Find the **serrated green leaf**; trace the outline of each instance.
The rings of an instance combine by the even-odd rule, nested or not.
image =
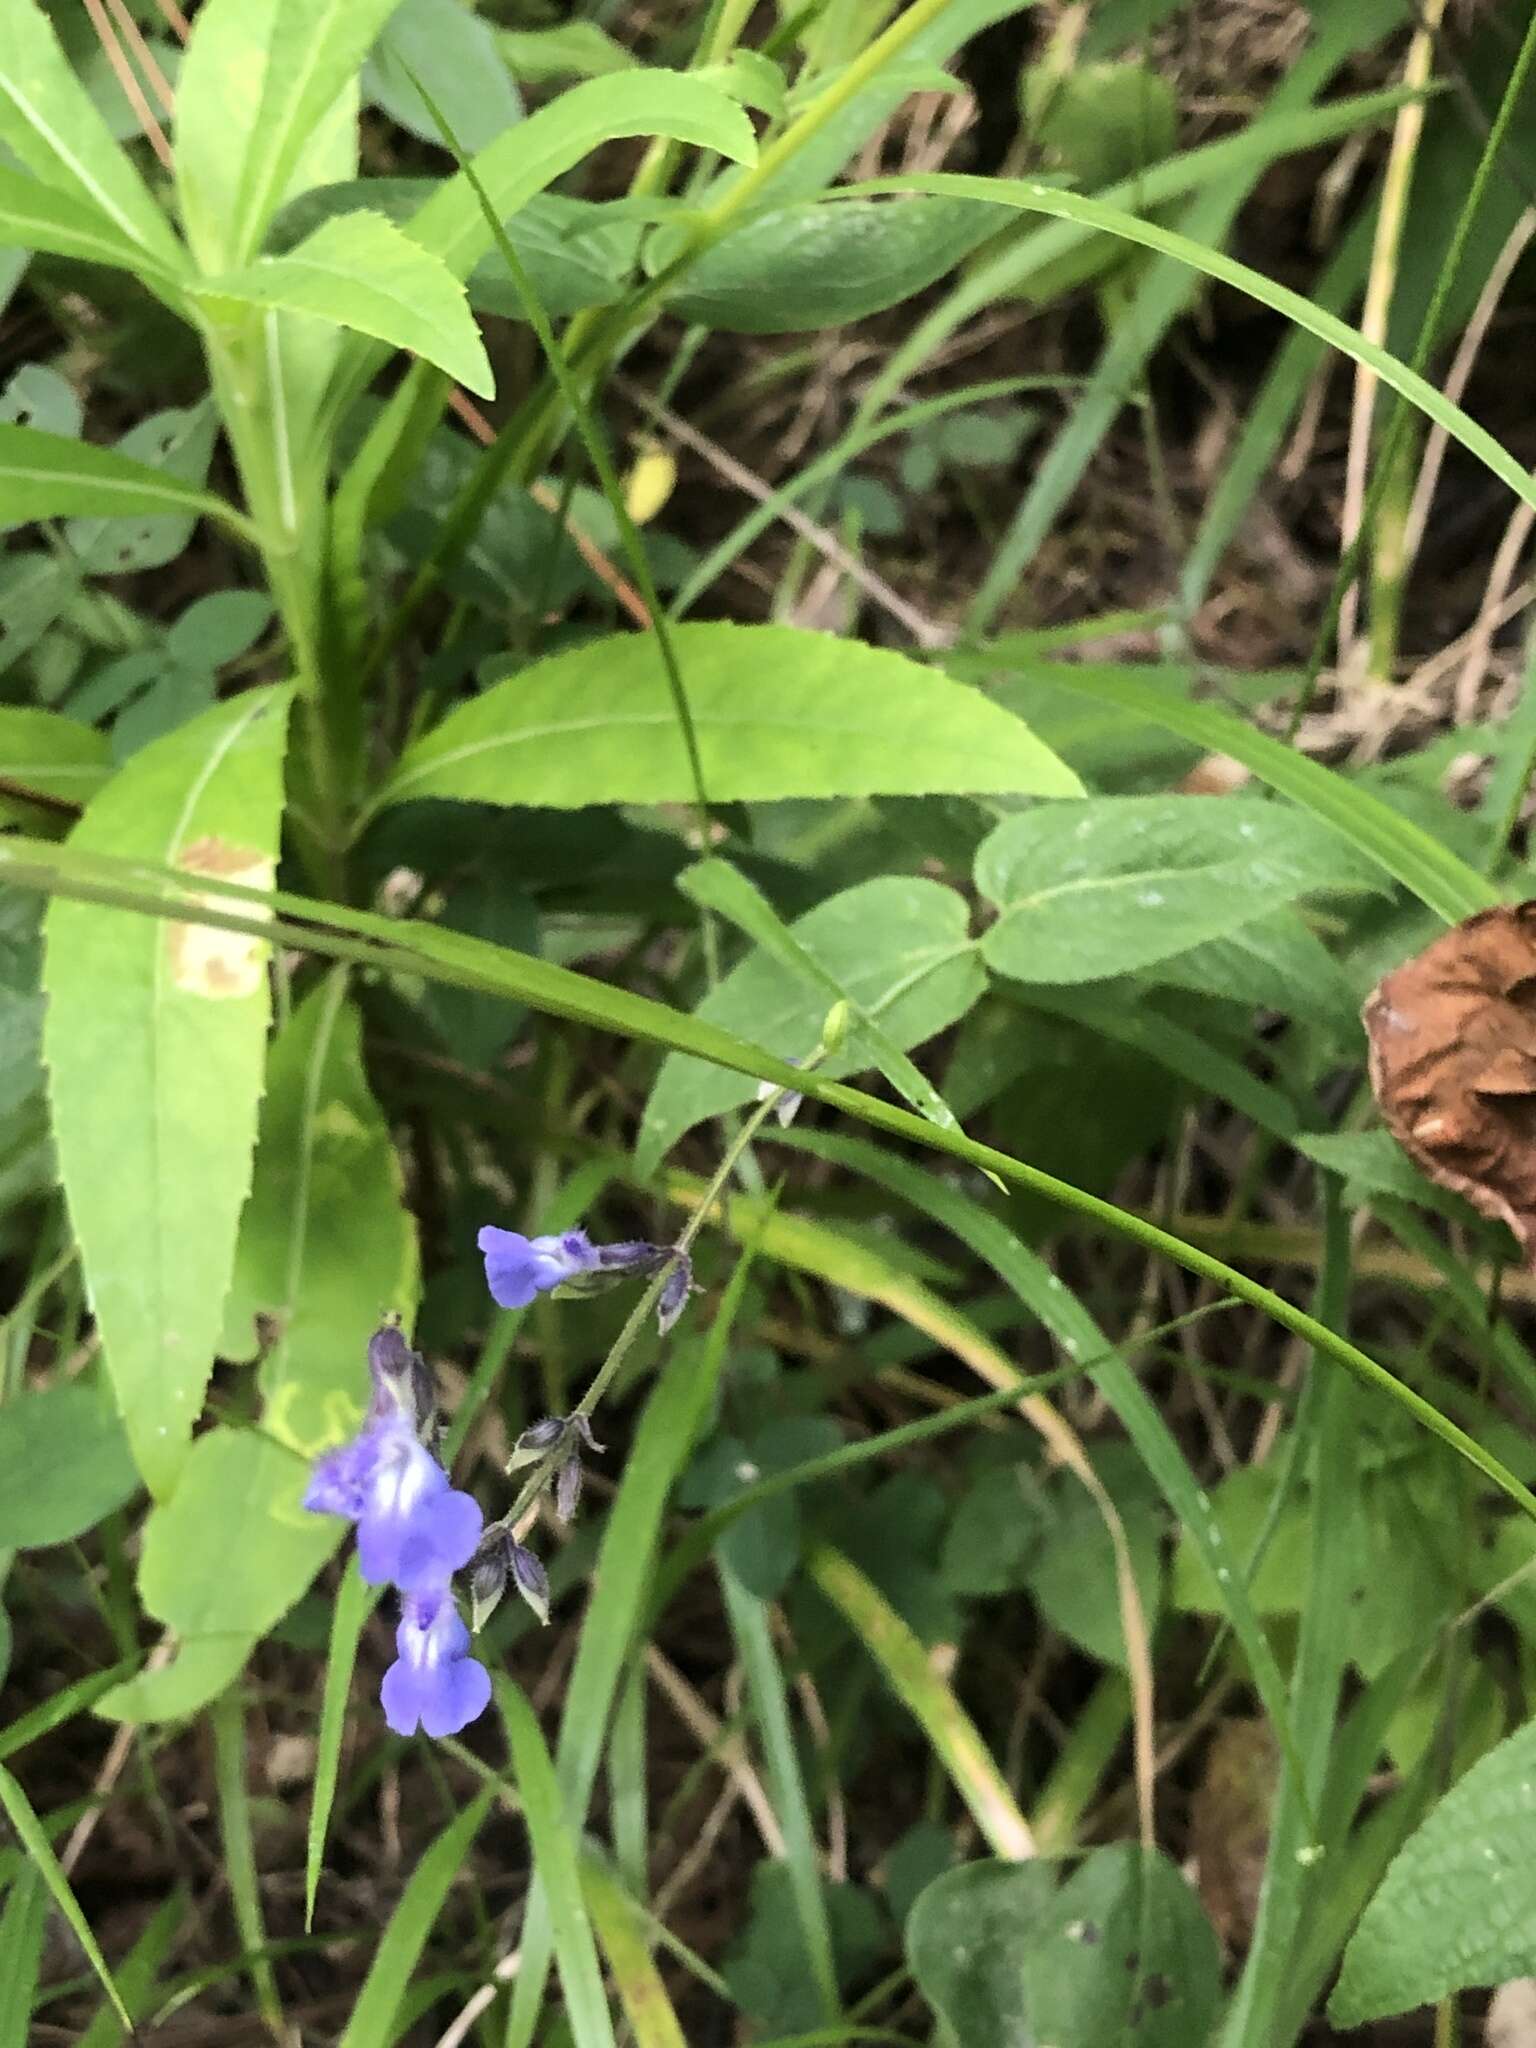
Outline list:
[[[877,200],[804,201],[752,215],[690,265],[683,281],[666,296],[667,307],[681,317],[723,332],[773,334],[841,326],[897,304],[941,278],[983,241],[997,233],[997,210],[970,202],[929,201],[891,207]],[[684,244],[682,231],[662,227],[647,245],[645,260],[649,274],[662,272]]]
[[[1531,1723],[1494,1747],[1442,1798],[1392,1862],[1345,1951],[1343,1967],[1327,2011],[1334,2024],[1348,2028],[1436,2001],[1470,1987],[1488,1986],[1536,1973],[1536,1723]]]
[[[250,1198],[244,1211],[220,1349],[235,1359],[255,1356],[257,1314],[273,1317],[281,1334],[262,1359],[263,1429],[309,1457],[353,1431],[367,1405],[367,1339],[391,1309],[409,1320],[417,1293],[415,1234],[403,1204],[400,1168],[386,1122],[369,1089],[361,1058],[361,1019],[346,997],[346,971],[337,969],[296,1010],[272,1045]]]
[[[119,148],[64,53],[43,11],[30,0],[5,0],[3,53],[0,57],[0,139],[41,183],[105,226],[111,234],[150,253],[158,268],[179,268],[181,257],[170,227],[125,153]]]
[[[491,396],[495,383],[462,286],[441,263],[378,213],[364,211],[334,217],[283,256],[262,258],[245,269],[218,274],[196,286],[196,295],[215,306],[228,302],[265,307],[316,317],[418,355],[482,396]]]
[[[95,1390],[79,1383],[63,1383],[13,1399],[0,1408],[0,1546],[8,1548],[38,1547],[73,1540],[137,1491],[138,1477],[122,1427]]]
[[[339,116],[351,126],[354,119],[353,81],[370,46],[399,0],[208,0],[197,14],[178,80],[175,161],[177,188],[189,241],[203,269],[212,272],[248,262],[275,210],[304,182],[300,168],[314,159],[319,139]]]
[[[984,977],[975,945],[968,936],[968,908],[957,892],[927,878],[890,876],[868,881],[827,900],[788,928],[796,944],[880,1027],[886,1041],[904,1052],[956,1021],[982,993]],[[697,1008],[699,1019],[727,1029],[749,1031],[756,1042],[788,1059],[801,1060],[815,1048],[829,1007],[826,994],[812,982],[788,976],[777,957],[758,949],[735,967]],[[753,1098],[753,1083],[684,1055],[665,1059],[643,1114],[636,1150],[640,1171],[647,1173],[687,1129]],[[872,1057],[854,1033],[851,1042],[818,1070],[831,1076],[855,1071]]]
[[[250,1171],[269,1007],[265,943],[190,924],[159,926],[96,905],[55,901],[45,921],[46,1055],[61,1171],[110,1375],[138,1465],[155,1493],[169,1490],[181,1466],[209,1375]],[[93,798],[73,836],[78,849],[271,886],[277,847],[287,692],[266,688],[246,693],[143,750]]]
[[[1225,935],[1311,889],[1376,887],[1375,874],[1340,836],[1305,814],[1235,798],[1169,797],[1101,798],[1061,809],[1043,808],[1003,821],[976,856],[976,884],[1000,913],[982,942],[989,965],[1024,982],[1071,983],[1131,972]]]
[[[243,531],[246,523],[225,502],[168,473],[130,459],[110,449],[21,426],[0,424],[0,529],[40,520],[78,515],[96,518],[108,508],[113,515],[127,517],[179,515],[184,518],[212,517]]]
[[[699,741],[706,789],[714,802],[878,793],[1003,792],[1075,797],[1078,779],[1017,720],[979,694],[893,652],[791,627],[709,624],[677,626],[673,635]],[[424,796],[569,808],[604,802],[689,802],[693,781],[656,641],[648,633],[615,636],[532,665],[458,708],[403,756],[379,803]]]

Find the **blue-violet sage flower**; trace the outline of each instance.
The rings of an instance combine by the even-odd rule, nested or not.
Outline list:
[[[428,1736],[439,1738],[457,1733],[484,1712],[492,1694],[488,1671],[470,1655],[470,1633],[458,1614],[446,1582],[435,1588],[405,1594],[396,1638],[397,1658],[384,1673],[381,1694],[387,1725],[398,1735],[412,1735],[419,1724]]]
[[[505,1309],[527,1307],[538,1294],[563,1289],[579,1293],[600,1291],[618,1278],[654,1271],[665,1252],[651,1243],[638,1241],[596,1246],[582,1229],[531,1238],[519,1233],[487,1225],[478,1232],[477,1244],[484,1257],[488,1288],[494,1300]]]
[[[385,1325],[369,1344],[369,1363],[374,1392],[363,1428],[354,1439],[317,1460],[303,1502],[312,1511],[343,1516],[357,1523],[360,1572],[366,1583],[395,1583],[403,1591],[435,1589],[470,1558],[478,1543],[484,1518],[474,1498],[451,1487],[448,1476],[421,1438],[433,1425],[430,1373],[392,1325]]]

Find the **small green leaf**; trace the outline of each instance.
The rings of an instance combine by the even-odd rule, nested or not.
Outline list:
[[[1450,923],[1495,905],[1501,899],[1495,886],[1435,838],[1358,782],[1312,759],[1217,705],[1193,701],[1158,682],[1155,669],[1145,676],[1108,666],[1028,663],[1028,670],[1061,690],[1073,692],[1157,724],[1206,750],[1229,753],[1261,780],[1327,824]]]
[[[92,1389],[79,1383],[64,1383],[21,1396],[0,1407],[0,1546],[7,1548],[37,1547],[68,1541],[84,1533],[137,1490],[138,1477],[121,1424]]]
[[[213,305],[234,302],[314,316],[414,353],[479,394],[492,395],[494,380],[462,286],[442,264],[378,213],[364,211],[331,218],[285,255],[263,258],[247,268],[210,277],[196,288],[197,295]]]
[[[927,878],[888,876],[866,882],[832,897],[788,927],[796,945],[879,1026],[886,1042],[904,1052],[957,1021],[981,995],[985,980],[977,951],[967,932],[968,910],[959,893]],[[740,962],[698,1006],[699,1019],[743,1034],[785,1059],[802,1060],[819,1042],[828,1007],[827,994],[812,980],[788,975],[777,957],[759,948]],[[641,1172],[648,1173],[683,1133],[695,1124],[753,1099],[753,1082],[686,1056],[670,1055],[663,1063],[642,1118],[636,1156]],[[856,1071],[873,1056],[855,1028],[845,1049],[819,1070],[831,1076]]]
[[[117,574],[164,566],[182,553],[191,538],[196,514],[186,511],[174,514],[133,517],[83,517],[71,521],[65,535],[86,574]],[[148,416],[123,435],[113,453],[151,466],[156,472],[196,490],[204,485],[217,431],[217,416],[210,402],[184,409],[171,409]]]
[[[976,885],[1000,910],[982,945],[990,966],[1023,982],[1073,983],[1134,971],[1229,933],[1311,889],[1377,887],[1377,877],[1339,836],[1306,814],[1234,798],[1130,797],[1097,799],[1066,808],[1043,808],[1003,821],[976,856]]]
[[[1351,1939],[1327,2013],[1335,2025],[1346,2028],[1429,2004],[1468,1988],[1494,1985],[1536,1972],[1536,1723],[1530,1723],[1492,1749],[1442,1798],[1394,1859]]]
[[[419,139],[440,147],[441,135],[412,79],[419,79],[444,115],[461,147],[470,155],[486,147],[523,117],[522,102],[499,47],[496,30],[461,0],[402,0],[383,31],[362,74],[363,94]]]
[[[722,332],[775,334],[840,326],[900,303],[942,277],[999,228],[996,209],[970,202],[922,201],[891,206],[876,200],[822,200],[801,202],[752,215],[690,265],[683,281],[667,294],[666,306],[681,317]],[[660,274],[686,244],[683,229],[662,228],[651,239],[644,256],[648,273]]]
[[[105,507],[117,516],[178,515],[183,518],[213,517],[244,532],[245,522],[225,502],[171,474],[130,459],[113,450],[19,426],[0,424],[0,528],[73,515],[100,517]]]
[[[983,792],[1076,796],[1077,778],[1017,720],[974,691],[893,652],[790,627],[706,623],[678,626],[673,635],[699,741],[706,791],[715,802],[884,793]],[[567,808],[610,802],[688,802],[694,785],[654,635],[619,635],[534,664],[459,707],[404,755],[380,802],[425,796]]]
[[[934,1088],[878,1023],[785,927],[765,897],[747,877],[722,857],[703,860],[679,876],[679,887],[691,897],[729,919],[789,973],[820,993],[829,1005],[844,1004],[852,1018],[850,1049],[869,1059],[909,1103],[940,1125],[953,1126],[956,1120]]]
[[[128,917],[107,906],[55,901],[45,919],[47,1012],[45,1046],[62,1178],[83,1257],[108,1369],[139,1467],[156,1493],[167,1491],[181,1466],[209,1375],[250,1171],[269,1008],[265,943],[205,926]],[[70,842],[78,851],[169,863],[183,871],[270,886],[276,857],[287,693],[268,689],[246,693],[143,750],[94,797]]]
[[[1208,2040],[1220,2002],[1220,1957],[1215,1937],[1186,1881],[1162,1854],[1125,1844],[1094,1850],[1069,1882],[1057,1889],[1049,1865],[973,1863],[944,1874],[919,1897],[907,1921],[907,1953],[919,1986],[960,2043],[1061,2048],[1191,2048]]]
[[[97,220],[108,233],[150,253],[158,267],[176,268],[182,259],[168,223],[124,152],[119,148],[64,53],[42,9],[31,0],[7,0],[4,9],[4,56],[0,66],[0,139],[49,191],[62,195],[66,208]]]

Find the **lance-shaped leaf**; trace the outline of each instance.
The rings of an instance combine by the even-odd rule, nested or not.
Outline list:
[[[0,246],[33,250],[137,272],[144,277],[171,279],[171,269],[126,235],[120,226],[94,207],[25,173],[0,167]]]
[[[338,968],[297,1008],[272,1045],[251,1196],[245,1208],[220,1352],[235,1360],[255,1356],[258,1314],[270,1317],[277,1334],[260,1367],[265,1404],[258,1431],[219,1428],[198,1438],[173,1498],[156,1505],[146,1524],[139,1581],[144,1607],[179,1638],[175,1661],[116,1688],[97,1704],[102,1714],[134,1723],[180,1718],[204,1705],[238,1671],[255,1642],[293,1606],[346,1533],[341,1521],[304,1510],[301,1499],[313,1454],[354,1431],[368,1391],[367,1343],[384,1310],[394,1307],[408,1320],[417,1295],[417,1246],[387,1125],[368,1088],[360,1057],[360,1018],[346,998],[347,971]]]
[[[215,308],[231,303],[310,315],[414,353],[481,395],[490,395],[495,383],[463,288],[439,259],[413,242],[382,214],[365,210],[329,219],[289,252],[213,278],[198,287],[198,296]]]
[[[0,15],[0,140],[45,185],[69,199],[117,236],[151,253],[162,268],[180,268],[183,261],[172,230],[69,63],[43,10],[31,0],[6,0]]]
[[[212,516],[239,530],[247,530],[239,514],[220,499],[171,473],[99,446],[20,425],[0,424],[0,529],[40,520],[77,515],[94,519],[107,516]]]
[[[1080,796],[1079,779],[1023,723],[979,693],[894,652],[791,627],[698,623],[675,628],[673,636],[699,746],[705,789],[713,801],[946,792]],[[406,753],[382,796],[388,802],[426,796],[568,808],[605,802],[686,803],[694,792],[687,751],[654,635],[628,633],[540,661],[459,707]]]
[[[139,918],[109,907],[59,900],[46,918],[47,1064],[61,1172],[110,1375],[136,1461],[153,1492],[168,1492],[181,1467],[210,1372],[251,1168],[269,1008],[265,941],[203,925]],[[146,747],[91,801],[72,840],[83,851],[171,864],[187,873],[270,887],[277,848],[287,692],[267,689],[245,693]]]
[[[338,117],[355,122],[355,97],[348,91],[371,44],[398,0],[207,0],[198,12],[177,88],[176,172],[178,192],[191,246],[206,271],[248,261],[259,245],[263,229],[278,205],[303,187],[318,133]]]

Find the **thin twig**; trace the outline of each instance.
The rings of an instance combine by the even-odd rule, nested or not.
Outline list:
[[[87,12],[110,66],[142,129],[162,166],[169,171],[173,168],[173,157],[170,145],[144,94],[143,90],[100,0],[84,0]]]

